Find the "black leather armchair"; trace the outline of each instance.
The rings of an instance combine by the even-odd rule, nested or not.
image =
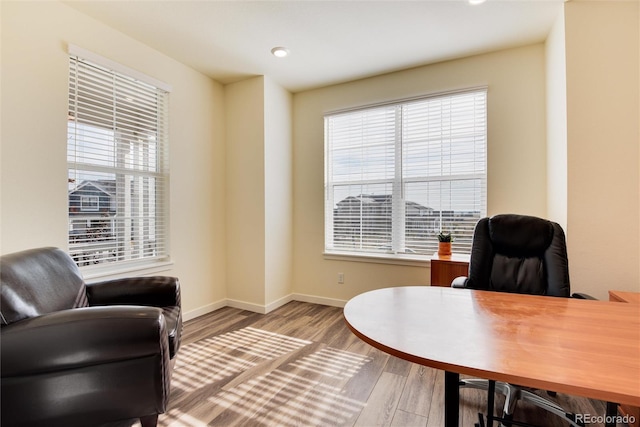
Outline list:
[[[458,277],[452,282],[452,287],[494,291],[589,299],[594,299],[586,294],[571,294],[570,289],[569,270],[565,235],[560,225],[554,222],[531,216],[507,214],[481,219],[475,226],[468,277]],[[508,422],[512,417],[518,400],[526,401],[568,420],[570,425],[577,426],[563,409],[555,403],[532,392],[511,384],[496,382],[495,389],[506,396],[502,417]],[[474,379],[461,380],[461,387],[469,387],[481,389],[489,389],[490,381]]]
[[[96,426],[123,420],[140,419],[144,427],[156,425],[158,414],[165,411],[169,395],[172,360],[179,350],[182,326],[179,280],[169,277],[140,277],[85,285],[77,266],[68,254],[57,248],[41,248],[0,256],[1,299],[0,304],[1,385],[1,426],[44,426],[51,427]]]

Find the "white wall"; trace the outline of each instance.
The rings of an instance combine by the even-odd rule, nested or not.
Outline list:
[[[227,173],[228,291],[229,303],[234,306],[259,312],[267,312],[290,300],[292,268],[292,137],[291,133],[292,95],[267,77],[260,76],[228,85],[225,89],[227,114]]]
[[[573,290],[589,293],[600,299],[607,299],[607,289],[640,291],[640,244],[639,235],[640,197],[639,164],[640,134],[639,77],[640,71],[638,2],[613,1],[607,2],[573,1],[565,4],[567,95],[568,186],[568,242]]]
[[[323,115],[328,112],[341,109],[455,89],[488,85],[488,215],[509,212],[545,216],[547,212],[545,101],[545,52],[543,43],[531,46],[441,63],[306,92],[294,94],[294,294],[319,296],[328,301],[344,301],[359,293],[376,288],[398,285],[429,285],[429,269],[424,266],[403,266],[323,259],[324,231]],[[345,284],[337,285],[337,272],[345,273]]]
[[[162,273],[179,277],[182,287],[183,307],[188,316],[210,308],[226,298],[225,164],[223,87],[209,78],[59,2],[1,2],[2,77],[1,98],[1,191],[0,252],[6,253],[39,246],[56,246],[67,249],[67,192],[66,137],[68,94],[68,43],[75,44],[167,83],[174,87],[170,97],[170,241],[173,266]]]
[[[292,290],[293,234],[293,179],[292,170],[293,166],[292,137],[292,94],[265,76],[264,82],[265,100],[264,110],[265,144],[264,156],[265,168],[265,288],[265,305],[276,304],[290,295]]]
[[[547,198],[548,218],[560,224],[566,232],[567,225],[567,152],[566,75],[564,13],[564,9],[557,18],[545,43],[546,65],[546,96],[547,152]]]
[[[227,118],[227,133],[226,137],[227,151],[226,163],[227,169],[227,197],[226,201],[227,217],[227,268],[228,274],[227,295],[237,305],[245,304],[247,308],[259,312],[265,303],[265,185],[264,140],[265,136],[264,117],[264,77],[256,77],[225,86],[225,99]]]

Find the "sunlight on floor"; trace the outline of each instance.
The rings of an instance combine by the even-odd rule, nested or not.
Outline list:
[[[221,335],[205,339],[182,347],[179,354],[172,380],[172,386],[186,392],[190,392],[230,376],[254,367],[257,363],[267,360],[273,359],[310,344],[312,342],[249,327]]]
[[[207,427],[208,424],[189,415],[178,410],[171,410],[160,417],[159,421],[159,425],[163,427]]]
[[[370,358],[365,357],[356,354],[330,348],[326,348],[291,363],[292,365],[304,370],[309,370],[325,376],[348,379],[357,373],[363,365],[369,362]]]
[[[257,423],[282,426],[317,425],[340,425],[362,409],[365,403],[343,396],[341,387],[335,387],[278,369],[265,375],[252,379],[228,391],[224,391],[209,399],[212,403],[223,406],[245,417],[250,418]]]
[[[345,396],[344,386],[372,359],[370,357],[329,347],[305,348],[313,342],[254,328],[249,327],[182,346],[172,380],[172,397],[183,399],[204,399],[188,414],[173,408],[159,417],[159,425],[169,427],[200,427],[219,422],[244,423],[248,417],[257,425],[297,426],[302,425],[340,425],[358,415],[365,403]],[[271,368],[270,361],[283,357]]]

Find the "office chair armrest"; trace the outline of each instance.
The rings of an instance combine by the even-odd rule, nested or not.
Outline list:
[[[574,293],[570,296],[573,298],[580,299],[596,300],[598,299],[590,295],[582,293]]]
[[[177,306],[181,306],[180,284],[177,278],[165,276],[141,277],[134,277],[119,279],[87,284],[86,289],[90,306],[115,305],[138,305],[160,307]]]
[[[64,310],[24,320],[2,327],[2,378],[6,377],[36,375],[128,360],[163,354],[167,347],[167,337],[162,310],[158,308],[135,306],[112,306],[110,307],[92,307]]]
[[[452,282],[451,287],[454,288],[466,288],[466,285],[468,278],[464,276],[458,276],[460,277],[456,277]]]

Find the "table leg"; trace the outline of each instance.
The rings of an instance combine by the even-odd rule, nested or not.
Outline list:
[[[496,382],[495,380],[489,380],[488,392],[487,415],[487,424],[489,427],[493,427],[494,415],[495,394]]]
[[[451,372],[445,371],[445,410],[444,419],[445,427],[459,427],[459,374]]]
[[[606,404],[606,410],[605,427],[616,427],[616,417],[618,414],[617,408],[618,406],[616,403],[608,402]]]

